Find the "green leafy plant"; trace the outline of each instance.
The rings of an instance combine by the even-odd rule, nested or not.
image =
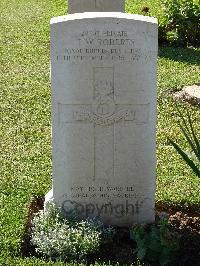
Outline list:
[[[144,261],[150,263],[159,263],[162,265],[166,265],[174,260],[176,252],[179,248],[179,245],[177,235],[170,230],[170,227],[167,219],[161,219],[157,224],[149,225],[138,225],[132,228],[130,234],[131,232],[131,238],[136,242],[137,246],[135,253],[137,253],[137,256],[140,261]]]
[[[179,126],[190,147],[192,151],[192,152],[189,153],[185,151],[176,143],[172,140],[168,138],[168,139],[170,143],[176,150],[181,156],[183,159],[190,167],[197,176],[200,177],[200,142],[194,129],[194,128],[191,117],[187,109],[187,118],[185,119],[178,107],[177,109],[182,122],[183,123],[179,123]]]
[[[102,223],[102,222],[96,219],[88,219],[84,221],[75,221],[73,215],[72,219],[65,219],[62,214],[60,210],[55,206],[56,205],[52,203],[48,205],[48,211],[41,211],[37,214],[35,216],[32,222],[31,237],[31,241],[35,248],[37,252],[45,256],[55,260],[82,260],[88,253],[93,253],[99,249],[101,245],[105,242],[111,241],[112,237],[115,233],[113,228],[110,227],[106,228]]]
[[[164,39],[173,44],[181,45],[185,46],[186,45],[190,45],[199,46],[200,42],[200,37],[199,39],[200,31],[200,6],[199,2],[196,2],[192,0],[161,0],[162,6],[163,6],[164,16],[162,20],[160,20],[159,30],[160,38],[161,40],[165,40]]]

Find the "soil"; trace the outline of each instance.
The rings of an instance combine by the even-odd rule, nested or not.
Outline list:
[[[157,203],[156,208],[156,212],[157,218],[164,215],[165,216],[167,215],[170,223],[174,231],[178,233],[180,241],[180,250],[178,254],[177,252],[176,260],[173,265],[188,266],[200,266],[200,205],[195,205],[186,207],[185,205],[181,206],[176,206],[169,204]],[[135,247],[135,243],[130,239],[129,230],[128,228],[116,228],[117,233],[114,240],[112,245],[103,246],[100,251],[87,258],[88,265],[93,264],[95,261],[103,264],[103,262],[108,263],[111,265],[118,263],[118,265],[133,265],[133,262],[136,261],[136,256],[133,251]],[[30,242],[30,234],[31,222],[34,214],[43,209],[44,203],[44,197],[38,197],[31,202],[28,207],[28,212],[27,221],[25,227],[25,233],[24,238],[22,242],[22,246],[21,251],[23,257],[35,256],[38,257],[33,247]],[[149,263],[144,265],[150,265]]]

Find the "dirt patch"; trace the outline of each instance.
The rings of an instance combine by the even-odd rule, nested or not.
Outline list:
[[[175,231],[179,233],[180,239],[180,250],[177,256],[177,265],[183,265],[200,266],[200,205],[187,206],[183,205],[184,206],[173,206],[169,204],[158,203],[156,207],[157,212],[164,212],[168,214],[170,224],[172,225]]]
[[[180,250],[177,256],[176,262],[172,265],[191,266],[200,266],[200,205],[190,206],[175,206],[168,204],[158,203],[156,206],[156,213],[157,217],[161,215],[166,215],[169,217],[169,221],[172,226],[174,231],[178,232],[180,239]],[[88,265],[92,264],[96,261],[114,264],[118,263],[120,265],[131,265],[136,259],[134,252],[135,244],[130,238],[128,228],[116,228],[117,233],[115,236],[113,244],[102,247],[100,251],[92,255],[87,258]],[[44,203],[44,198],[36,198],[29,204],[28,208],[28,212],[27,221],[25,227],[25,235],[22,243],[22,247],[21,251],[23,257],[32,256],[38,256],[30,242],[30,235],[31,221],[33,218],[34,214],[43,209]]]
[[[31,244],[30,239],[30,231],[32,224],[32,220],[35,214],[37,213],[44,208],[44,197],[36,197],[38,198],[34,198],[30,204],[28,206],[28,213],[25,226],[25,232],[24,237],[22,243],[21,249],[21,253],[23,257],[34,256],[36,256],[37,255],[34,248]]]

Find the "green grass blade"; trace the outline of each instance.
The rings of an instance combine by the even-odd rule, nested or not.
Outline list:
[[[192,150],[198,159],[199,159],[199,154],[197,148],[195,144],[196,143],[192,141],[194,140],[189,136],[184,128],[180,125],[179,125],[182,132],[190,146],[191,146]]]
[[[180,110],[180,109],[176,103],[176,107],[179,114],[179,116],[181,119],[183,123],[183,125],[185,128],[188,134],[188,136],[189,134],[191,138],[191,133],[189,128],[187,122],[184,117]],[[177,123],[180,125],[180,122]]]
[[[170,139],[168,139],[170,143],[182,157],[186,163],[190,166],[194,173],[199,177],[200,177],[200,171],[196,165],[194,163],[188,156],[174,141]]]
[[[191,131],[196,147],[196,153],[195,153],[199,161],[200,161],[200,143],[196,136],[196,134],[194,130],[194,127],[193,127],[191,118],[187,109],[187,114],[190,127]]]

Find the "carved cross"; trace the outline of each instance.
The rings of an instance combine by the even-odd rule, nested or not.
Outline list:
[[[125,126],[125,124],[131,122],[137,125],[142,125],[148,123],[149,103],[143,103],[134,104],[128,103],[118,103],[115,98],[114,68],[110,67],[93,67],[93,102],[84,105],[70,104],[59,104],[59,122],[62,124],[66,124],[83,123],[89,126],[93,125],[94,149],[94,163],[93,180],[97,179],[101,179],[101,181],[105,182],[115,175],[115,128],[118,124],[122,123],[121,125]],[[106,176],[102,178],[98,176],[98,169],[99,165],[105,170]],[[104,161],[109,152],[110,161]],[[101,161],[97,163],[97,159]]]

